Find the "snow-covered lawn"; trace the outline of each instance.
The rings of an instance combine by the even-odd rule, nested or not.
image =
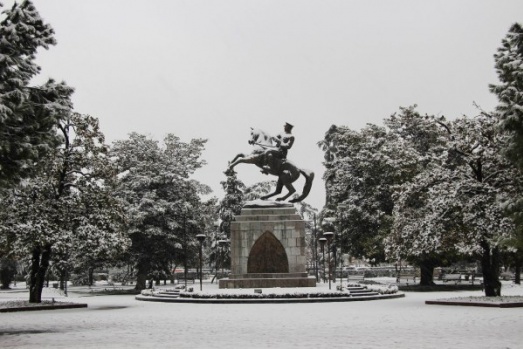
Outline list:
[[[454,348],[523,348],[523,337],[521,333],[521,320],[523,316],[523,308],[508,309],[425,305],[426,300],[444,299],[459,297],[481,297],[482,291],[440,292],[407,292],[405,298],[362,302],[295,304],[188,304],[144,302],[135,300],[133,295],[117,296],[86,296],[84,292],[76,294],[74,288],[70,288],[70,296],[66,298],[59,296],[58,291],[51,289],[45,291],[44,296],[53,297],[60,301],[75,301],[89,304],[88,309],[79,309],[8,313],[0,313],[0,348],[9,348],[166,348]],[[0,300],[26,299],[27,293],[23,290],[0,293]],[[507,284],[502,288],[505,296],[523,296],[523,287]],[[215,284],[203,283],[204,290],[216,288]],[[328,289],[328,284],[319,284],[318,289]],[[195,290],[199,289],[199,283],[194,283]]]

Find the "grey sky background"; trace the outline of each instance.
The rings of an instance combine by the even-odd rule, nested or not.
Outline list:
[[[493,55],[512,24],[523,19],[523,0],[390,1],[276,0],[146,0],[33,0],[40,14],[56,31],[57,45],[39,53],[37,61],[43,69],[37,84],[50,77],[65,81],[76,89],[73,99],[76,111],[98,117],[109,142],[125,138],[133,130],[160,140],[168,133],[173,133],[187,141],[193,138],[208,138],[204,157],[209,164],[195,174],[195,178],[211,186],[218,197],[224,196],[220,186],[227,164],[238,152],[251,152],[248,142],[250,127],[260,128],[272,133],[281,132],[284,121],[294,124],[295,144],[288,157],[298,165],[316,172],[315,183],[307,202],[319,209],[324,205],[323,155],[316,145],[333,123],[359,129],[367,123],[382,124],[382,120],[402,107],[417,104],[419,112],[452,118],[462,115],[475,116],[474,101],[486,110],[493,110],[497,99],[488,90],[488,83],[497,83]],[[252,165],[237,165],[238,177],[249,185],[269,178]],[[4,0],[5,9],[14,2]],[[300,179],[296,187],[301,191],[303,183]]]

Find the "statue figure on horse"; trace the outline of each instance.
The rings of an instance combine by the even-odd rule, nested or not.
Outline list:
[[[271,173],[275,173],[279,172],[280,168],[286,161],[288,150],[293,147],[295,137],[291,134],[293,125],[285,122],[284,128],[284,132],[279,134],[275,137],[271,137],[270,141],[274,142],[275,146],[259,144],[261,147],[266,149],[265,152],[266,160],[265,158],[266,165],[263,166],[264,170],[262,172],[266,174]],[[252,137],[249,143],[254,144]]]
[[[233,169],[238,163],[247,163],[254,164],[260,168],[262,173],[277,176],[278,179],[275,191],[261,198],[265,200],[281,193],[284,186],[288,189],[288,193],[282,197],[275,199],[282,202],[297,191],[292,184],[302,175],[305,177],[305,183],[302,194],[297,197],[290,200],[290,202],[299,202],[305,199],[308,195],[310,191],[315,173],[299,168],[287,159],[288,150],[293,146],[295,138],[292,134],[293,124],[285,123],[284,128],[284,132],[276,136],[272,136],[258,129],[251,128],[251,138],[248,143],[256,147],[250,155],[239,154],[230,162],[229,169]]]

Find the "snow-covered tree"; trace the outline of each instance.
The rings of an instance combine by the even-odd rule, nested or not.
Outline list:
[[[305,223],[305,244],[310,247],[307,251],[307,265],[312,269],[316,271],[318,270],[317,268],[319,248],[320,247],[317,240],[320,236],[319,235],[320,233],[318,227],[318,210],[309,204],[304,201],[294,204],[298,213],[301,217]],[[318,276],[316,273],[317,280]]]
[[[219,203],[218,211],[220,222],[219,230],[221,235],[219,239],[230,239],[230,227],[235,215],[239,215],[245,201],[244,196],[245,184],[237,178],[237,173],[231,169],[225,170],[226,180],[222,181],[221,184],[225,194],[223,198]]]
[[[520,24],[516,23],[511,26],[507,35],[502,41],[502,45],[494,56],[495,60],[495,67],[500,81],[500,85],[490,85],[490,90],[498,96],[499,103],[495,111],[500,120],[500,124],[501,128],[510,138],[505,152],[510,160],[518,167],[520,171],[523,171],[523,28]],[[515,256],[516,272],[516,282],[520,284],[521,267],[523,263],[523,188],[512,198],[507,206],[507,210],[515,222],[517,235],[515,239],[508,243],[518,249]]]
[[[255,183],[252,185],[245,187],[243,194],[243,199],[245,202],[257,200],[266,195],[270,193],[277,183],[273,179],[268,181],[264,181]]]
[[[387,203],[378,199],[387,197],[386,193],[376,193],[387,186],[380,175],[387,175],[391,173],[380,168],[384,163],[377,161],[376,156],[380,156],[380,148],[386,145],[386,133],[384,129],[373,125],[369,125],[359,133],[344,127],[337,127],[337,149],[334,159],[325,173],[329,201],[323,213],[324,218],[330,216],[336,220],[336,224],[331,228],[335,231],[339,229],[337,242],[350,249],[351,255],[358,257],[368,257],[382,259],[378,255],[382,254],[383,248],[376,245],[379,241],[377,229],[382,223],[384,209]]]
[[[189,178],[192,173],[206,163],[200,158],[206,141],[201,139],[194,139],[187,143],[183,142],[177,137],[171,134],[167,135],[162,147],[158,142],[140,134],[132,133],[128,139],[115,142],[111,152],[119,168],[119,186],[118,195],[126,202],[129,225],[128,233],[132,243],[129,253],[129,260],[136,265],[137,275],[137,289],[145,288],[145,281],[149,277],[168,274],[172,263],[183,263],[186,268],[190,258],[195,255],[197,244],[195,236],[207,230],[206,223],[210,221],[207,214],[208,210],[199,195],[211,192],[209,188]]]
[[[57,145],[56,126],[59,119],[71,106],[69,99],[72,89],[62,83],[57,83],[51,79],[42,86],[30,86],[31,80],[39,73],[40,68],[35,62],[35,56],[39,48],[47,48],[55,44],[54,33],[53,29],[43,21],[31,1],[26,0],[19,4],[15,2],[12,8],[4,11],[0,23],[0,188],[10,187],[31,174],[35,162],[42,158]]]
[[[388,252],[397,255],[420,256],[443,252],[457,253],[477,257],[481,260],[486,296],[500,295],[499,270],[499,260],[500,246],[513,235],[513,224],[504,214],[503,205],[514,192],[521,180],[521,176],[502,155],[502,150],[508,138],[496,130],[497,118],[481,113],[477,118],[462,117],[447,123],[439,122],[449,135],[449,150],[443,153],[439,161],[435,160],[413,180],[405,184],[400,188],[395,208],[393,233],[387,239]]]
[[[507,151],[509,158],[517,164],[519,168],[523,169],[523,28],[520,24],[516,23],[509,30],[508,34],[502,41],[502,45],[494,56],[496,72],[500,81],[500,85],[490,85],[490,90],[498,96],[499,102],[495,111],[500,120],[500,124],[504,130],[509,132],[510,138]]]
[[[333,229],[338,231],[338,241],[342,244],[344,252],[349,252],[353,256],[367,259],[377,264],[385,259],[383,241],[390,229],[392,212],[394,204],[392,197],[394,186],[402,183],[413,177],[422,165],[420,156],[414,147],[425,131],[415,122],[425,119],[412,108],[402,108],[399,115],[393,114],[386,122],[390,129],[369,124],[360,131],[354,131],[346,127],[331,127],[320,145],[325,152],[325,177],[327,196],[327,204],[322,213],[322,217],[332,217],[334,221]]]
[[[398,148],[393,151],[401,156],[395,158],[397,162],[393,167],[400,171],[396,182],[393,188],[395,192],[404,185],[411,183],[416,176],[427,171],[432,167],[440,163],[447,152],[448,146],[448,136],[446,130],[440,125],[446,118],[419,114],[415,109],[416,105],[408,108],[400,108],[402,113],[393,115],[385,120],[385,124],[389,129],[396,141],[392,143]],[[451,256],[445,250],[438,253],[424,254],[403,256],[388,256],[392,261],[399,262],[401,257],[418,266],[421,272],[420,284],[425,285],[433,284],[433,271],[435,266],[445,264]],[[423,211],[422,201],[418,201],[416,210]],[[397,206],[397,198],[393,194],[392,199]],[[393,214],[391,223],[395,221],[398,216]],[[389,226],[388,236],[392,227]]]
[[[67,268],[75,264],[75,257],[89,255],[95,258],[119,252],[129,244],[123,233],[124,219],[120,202],[114,196],[115,172],[108,157],[103,135],[99,129],[98,120],[92,117],[70,112],[59,125],[61,132],[61,146],[49,152],[48,158],[39,162],[34,176],[6,193],[3,198],[3,204],[10,207],[9,213],[4,210],[1,214],[0,236],[3,240],[1,244],[11,246],[11,252],[21,257],[31,255],[31,265],[29,279],[29,301],[39,303],[45,276],[51,259]]]

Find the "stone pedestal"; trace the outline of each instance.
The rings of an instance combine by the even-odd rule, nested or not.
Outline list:
[[[219,288],[260,288],[283,287],[316,287],[316,281],[314,277],[308,277],[306,270],[306,256],[305,223],[297,213],[292,205],[288,204],[277,207],[244,207],[241,213],[231,225],[231,274],[229,278],[219,280]]]

